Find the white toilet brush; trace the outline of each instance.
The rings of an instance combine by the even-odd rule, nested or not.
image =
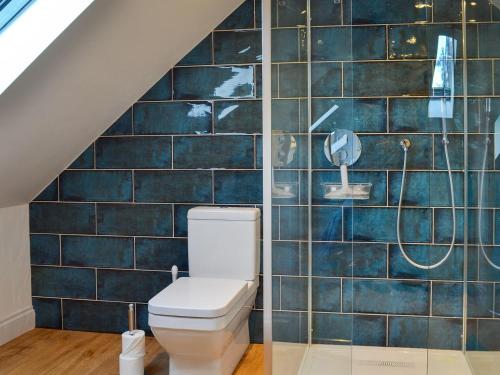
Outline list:
[[[129,304],[128,316],[129,324],[129,330],[122,334],[122,351],[119,357],[119,370],[120,375],[144,375],[145,338],[145,332],[141,330],[136,330],[135,327],[134,304]]]

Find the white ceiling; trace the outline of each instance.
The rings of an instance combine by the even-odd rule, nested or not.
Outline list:
[[[145,2],[134,0],[95,0],[21,75],[0,97],[0,208],[29,202],[121,115],[127,108],[171,68],[226,17],[241,4],[244,0],[149,0]]]

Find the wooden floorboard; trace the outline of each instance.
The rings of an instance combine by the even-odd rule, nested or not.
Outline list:
[[[118,358],[121,347],[121,335],[42,329],[35,329],[0,347],[0,375],[83,375],[87,374],[108,375],[118,375]],[[168,375],[168,357],[154,338],[147,336],[146,341],[145,375]],[[263,373],[263,345],[253,344],[248,349],[234,373],[236,375],[259,375]]]

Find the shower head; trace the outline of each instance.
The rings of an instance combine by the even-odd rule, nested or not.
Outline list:
[[[457,40],[451,37],[444,35],[440,35],[438,39],[436,59],[432,81],[432,97],[429,102],[428,116],[431,118],[453,118],[453,106],[454,86],[455,82],[454,75],[454,69],[456,60]]]

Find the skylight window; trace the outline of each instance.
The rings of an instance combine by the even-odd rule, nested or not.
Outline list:
[[[93,1],[92,0],[0,0],[0,96],[22,73]]]
[[[0,0],[0,32],[12,21],[13,21],[15,17],[21,13],[33,0]]]

